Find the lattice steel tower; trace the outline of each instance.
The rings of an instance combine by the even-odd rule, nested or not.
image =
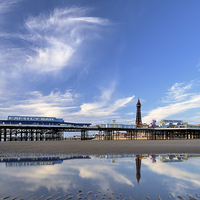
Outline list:
[[[137,107],[136,120],[136,125],[142,125],[141,114],[141,104],[139,99],[138,97],[138,101],[136,105]]]

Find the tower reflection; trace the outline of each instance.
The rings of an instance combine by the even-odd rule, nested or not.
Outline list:
[[[136,178],[139,185],[139,182],[141,178],[141,162],[142,156],[140,155],[136,155],[135,162],[136,160]]]

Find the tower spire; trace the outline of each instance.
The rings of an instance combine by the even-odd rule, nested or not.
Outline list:
[[[138,97],[138,101],[136,105],[137,109],[136,118],[136,125],[142,125],[141,114],[141,105],[140,100]]]

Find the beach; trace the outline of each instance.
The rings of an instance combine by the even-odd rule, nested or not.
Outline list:
[[[19,156],[17,157],[30,156],[40,156],[63,155],[95,155],[104,154],[102,155],[111,154],[149,154],[172,153],[200,153],[200,142],[199,138],[194,140],[87,140],[83,141],[79,140],[72,140],[50,141],[24,141],[0,142],[0,156],[2,157]]]

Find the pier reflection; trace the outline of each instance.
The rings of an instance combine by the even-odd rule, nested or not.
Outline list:
[[[91,157],[87,156],[68,156],[62,157],[56,156],[58,157],[30,157],[14,158],[10,157],[6,158],[1,158],[0,161],[1,163],[5,163],[6,167],[15,167],[30,166],[47,165],[62,164],[64,160],[81,159],[91,159]]]

